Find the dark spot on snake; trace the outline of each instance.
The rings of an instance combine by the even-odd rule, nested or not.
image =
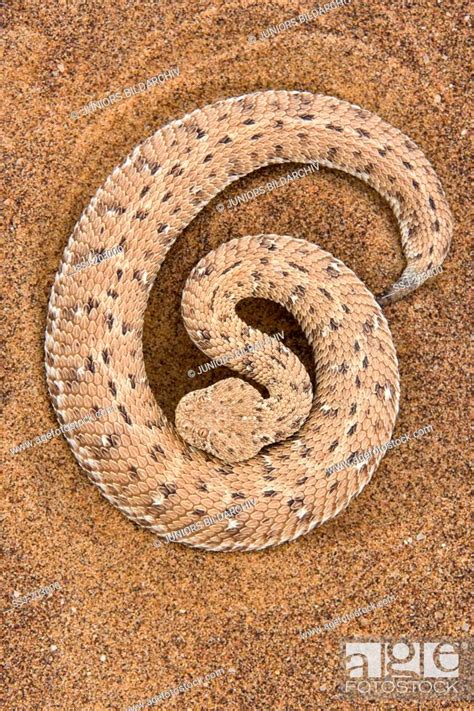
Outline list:
[[[99,302],[95,299],[91,297],[88,301],[85,306],[85,309],[88,314],[90,314],[92,310],[97,309],[99,306]]]
[[[119,293],[114,290],[110,289],[107,291],[107,295],[115,300],[117,299],[119,295],[117,294]]]
[[[367,368],[369,363],[367,355],[365,355],[363,360],[362,363],[363,368],[365,369]]]
[[[150,187],[148,186],[144,186],[141,191],[140,194],[140,199],[144,197],[150,189]]]
[[[170,170],[169,174],[175,177],[179,177],[184,173],[184,169],[179,165],[181,164],[177,164]]]
[[[386,150],[382,148],[382,149],[380,148],[379,147],[378,152],[382,157],[386,157],[385,156],[387,152]]]
[[[329,160],[333,160],[335,157],[338,151],[338,148],[336,147],[331,147],[327,149],[327,156]]]
[[[353,403],[349,412],[349,415],[352,416],[356,413],[357,409],[357,404],[355,403]]]
[[[153,162],[154,163],[149,163],[149,167],[151,175],[155,175],[156,173],[160,168],[161,167],[159,163]]]
[[[338,369],[339,373],[343,374],[343,375],[347,373],[349,369],[347,363],[343,362],[339,367]]]
[[[440,228],[440,225],[439,220],[435,220],[434,225],[433,224],[434,231],[439,232]],[[431,252],[430,253],[431,255]]]
[[[361,382],[359,376],[357,375],[355,379],[355,383],[357,388],[360,388],[361,384]]]
[[[357,151],[353,151],[353,156],[358,158],[361,157],[362,157],[362,152],[359,150],[355,150]]]
[[[342,310],[346,313],[350,313],[351,311],[349,307],[345,304],[342,304],[341,306]]]
[[[371,135],[367,130],[360,128],[356,128],[356,132],[362,137],[369,138],[371,137]]]
[[[333,301],[334,300],[332,296],[326,289],[322,287],[318,287],[320,291],[329,301]]]
[[[430,261],[428,265],[427,266],[427,271],[429,271],[432,267],[433,265],[434,264]]]
[[[329,265],[326,269],[327,273],[333,278],[339,278],[340,275],[338,271],[331,265]]]
[[[113,396],[116,397],[117,395],[117,391],[116,384],[111,380],[108,381],[108,386]]]
[[[434,250],[434,246],[432,245],[429,250],[429,255],[432,255]]]
[[[240,492],[233,492],[230,496],[234,499],[245,499],[246,497],[246,495],[244,493]]]
[[[204,130],[200,129],[197,130],[197,136],[196,134],[197,139],[202,139],[205,135],[206,137],[206,132]]]
[[[108,349],[104,349],[102,352],[102,357],[105,364],[108,364],[110,361],[110,352]]]
[[[277,128],[282,128],[284,126],[284,122],[281,120],[277,120],[274,125],[276,129]]]
[[[338,488],[339,484],[338,480],[337,482],[336,480],[331,486],[329,490],[329,493],[333,493]]]
[[[158,462],[158,454],[162,455],[165,453],[164,452],[163,448],[159,445],[153,445],[151,449],[152,450],[149,450],[151,458],[156,462]]]
[[[347,433],[348,435],[352,435],[356,432],[357,428],[357,423],[356,423],[351,426]]]
[[[106,317],[106,322],[109,329],[111,331],[114,323],[114,318],[112,314],[107,314]]]
[[[436,210],[436,206],[434,201],[432,197],[430,195],[429,200],[429,204],[432,210]]]
[[[389,175],[388,178],[391,183],[395,183],[396,182],[396,178],[393,176]]]
[[[132,390],[133,389],[135,389],[136,385],[136,380],[134,375],[130,374],[129,373],[129,378]]]
[[[291,510],[297,510],[303,506],[304,500],[301,496],[297,498],[288,500],[287,504]]]
[[[167,498],[172,495],[176,493],[177,488],[175,483],[171,482],[162,482],[164,483],[160,484],[159,489],[166,499]]]
[[[304,273],[308,273],[308,271],[305,267],[298,264],[294,262],[290,262],[289,260],[288,265]]]
[[[239,261],[238,261],[228,267],[222,271],[222,275],[226,274],[238,266],[243,262]],[[230,294],[229,295],[230,297]]]
[[[331,318],[329,323],[332,331],[336,331],[339,327],[339,324],[332,318]]]
[[[403,164],[406,169],[410,170],[414,169],[413,168],[412,164],[406,161],[403,161]]]
[[[412,151],[416,150],[417,146],[412,141],[408,140],[406,140],[405,143],[406,148],[410,151]]]
[[[147,217],[149,213],[147,212],[141,211],[137,211],[135,215],[135,219],[137,219],[141,221],[143,220]]]
[[[258,133],[251,136],[251,140],[257,140],[262,137],[263,134],[262,133]]]
[[[165,202],[169,200],[172,195],[172,193],[173,192],[169,191],[168,192],[167,191],[163,197],[161,202]]]
[[[132,465],[129,470],[129,473],[132,478],[135,479],[139,478],[139,476],[137,468],[133,465]]]
[[[124,237],[122,237],[120,242],[119,245],[119,246],[124,247],[124,246],[126,242],[126,238]]]
[[[227,144],[231,142],[232,139],[227,135],[225,136],[219,140],[219,143]]]
[[[118,409],[127,425],[131,425],[133,423],[132,422],[126,409],[123,405],[118,405]]]
[[[329,450],[331,452],[333,452],[337,447],[339,443],[339,441],[337,440],[330,445]]]
[[[243,122],[244,125],[251,125],[255,124],[255,121],[253,119],[249,118],[247,120],[246,118]]]
[[[204,157],[203,162],[204,163],[206,163],[212,160],[213,156],[213,154],[208,154]]]
[[[90,354],[86,359],[86,370],[88,370],[92,373],[95,373],[95,367],[92,356]]]
[[[418,190],[419,190],[420,187],[419,184],[416,180],[412,180],[412,184],[415,189]]]
[[[358,454],[359,454],[357,451],[356,452],[352,452],[348,458],[347,459],[347,463],[348,465],[352,465],[354,464]]]
[[[118,269],[116,273],[118,278],[118,281],[120,281],[123,275],[123,271],[120,269]]]
[[[296,481],[296,484],[299,485],[304,485],[309,478],[309,477],[306,476]]]
[[[343,128],[339,126],[334,125],[330,123],[326,125],[326,127],[327,129],[336,131],[337,132],[343,132]]]
[[[299,116],[302,120],[309,121],[314,119],[314,115],[312,114],[304,114]]]
[[[368,163],[363,169],[365,173],[369,174],[372,172],[374,165],[373,163]]]

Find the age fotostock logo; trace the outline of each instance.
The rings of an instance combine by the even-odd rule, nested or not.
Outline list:
[[[405,640],[346,640],[343,644],[344,694],[368,697],[393,696],[400,697],[433,695],[455,698],[473,698],[472,679],[468,678],[472,660],[472,646],[468,640],[457,640],[409,641]]]

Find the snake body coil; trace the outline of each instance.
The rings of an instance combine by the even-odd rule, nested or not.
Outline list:
[[[183,316],[191,339],[212,359],[263,341],[264,335],[241,321],[234,309],[240,299],[259,296],[280,302],[296,317],[313,349],[316,391],[298,357],[274,339],[229,362],[229,367],[266,387],[269,396],[264,399],[254,387],[239,378],[230,378],[185,396],[176,407],[176,430],[159,408],[148,385],[142,353],[142,331],[148,296],[166,254],[181,231],[214,196],[243,175],[275,162],[315,162],[361,177],[389,201],[398,219],[407,266],[401,279],[379,302],[385,304],[416,288],[446,257],[452,232],[451,218],[441,185],[426,158],[411,140],[373,114],[338,99],[304,92],[270,91],[221,101],[170,123],[142,143],[105,181],[73,230],[51,293],[46,334],[46,374],[52,402],[62,425],[107,408],[106,413],[66,436],[79,463],[106,497],[138,524],[162,535],[186,530],[182,543],[211,550],[252,550],[289,541],[338,514],[369,481],[383,454],[377,452],[362,462],[357,455],[385,444],[391,437],[398,408],[399,382],[396,355],[386,320],[377,301],[350,269],[325,251],[306,241],[274,235],[248,236],[225,243],[195,266],[183,293]],[[114,256],[79,271],[77,265],[115,249]],[[251,501],[234,516],[221,515],[233,506]]]

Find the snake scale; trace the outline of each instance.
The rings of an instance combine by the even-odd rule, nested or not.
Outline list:
[[[390,441],[398,409],[399,381],[397,360],[388,325],[380,307],[415,289],[448,253],[453,223],[441,184],[425,156],[409,138],[374,114],[331,96],[284,90],[260,92],[216,102],[170,123],[137,146],[97,192],[72,232],[51,292],[45,342],[47,383],[60,424],[68,424],[105,409],[106,413],[65,434],[77,460],[108,500],[136,523],[161,536],[186,529],[183,544],[218,551],[261,549],[295,539],[339,513],[365,487],[383,455],[379,453],[353,466],[350,458]],[[149,388],[142,351],[142,332],[148,296],[167,252],[181,232],[207,203],[230,183],[263,166],[291,161],[324,165],[362,178],[389,202],[398,220],[407,265],[401,279],[378,301],[351,270],[333,256],[308,241],[270,234],[234,238],[206,256],[191,272],[182,296],[183,317],[191,340],[212,359],[246,347],[248,352],[228,364],[243,378],[229,378],[184,396],[176,409],[176,426],[167,420]],[[268,338],[264,348],[247,348],[265,336],[236,316],[235,305],[247,296],[271,299],[286,307],[298,321],[313,350],[316,390],[299,359],[280,341]],[[114,256],[79,271],[74,266],[113,250]],[[268,391],[265,398],[247,380],[257,382]],[[222,515],[241,503],[238,515]]]

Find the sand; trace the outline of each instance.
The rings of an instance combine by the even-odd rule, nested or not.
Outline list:
[[[368,702],[343,696],[341,644],[354,637],[419,640],[468,639],[470,628],[468,599],[467,334],[469,201],[468,68],[467,38],[471,28],[467,1],[353,2],[263,40],[259,33],[312,8],[284,1],[264,4],[238,0],[209,7],[205,2],[32,2],[5,5],[3,106],[6,116],[4,308],[4,472],[0,524],[5,572],[2,589],[4,686],[2,710],[125,709],[199,677],[214,676],[155,705],[171,709],[276,709],[415,708],[407,701]],[[456,220],[453,246],[442,272],[405,300],[385,309],[399,356],[402,392],[395,437],[430,426],[432,431],[387,453],[370,484],[340,517],[291,544],[254,554],[210,554],[171,544],[157,549],[152,535],[128,522],[86,479],[62,436],[12,455],[10,448],[58,426],[45,387],[43,360],[44,330],[49,293],[68,235],[97,188],[134,145],[166,122],[217,99],[270,88],[301,89],[338,96],[377,113],[416,141],[432,162],[446,190]],[[396,279],[403,264],[395,217],[375,192],[351,177],[323,169],[231,210],[227,200],[291,171],[293,165],[264,169],[232,185],[197,217],[170,251],[150,300],[144,338],[148,376],[159,403],[170,418],[182,394],[225,377],[225,367],[191,380],[186,372],[209,360],[189,341],[179,314],[180,292],[192,266],[208,251],[231,237],[268,231],[309,239],[338,256],[377,294]],[[272,304],[248,302],[240,310],[251,323],[269,332],[285,331],[285,342],[310,366],[308,346],[289,314]],[[385,605],[302,639],[299,633],[389,597]],[[112,96],[107,107],[86,111],[90,101]],[[444,708],[442,696],[425,702],[424,708]],[[160,75],[154,86],[142,92],[139,83]],[[449,708],[468,709],[468,701],[455,700]],[[162,73],[179,66],[178,76]]]

